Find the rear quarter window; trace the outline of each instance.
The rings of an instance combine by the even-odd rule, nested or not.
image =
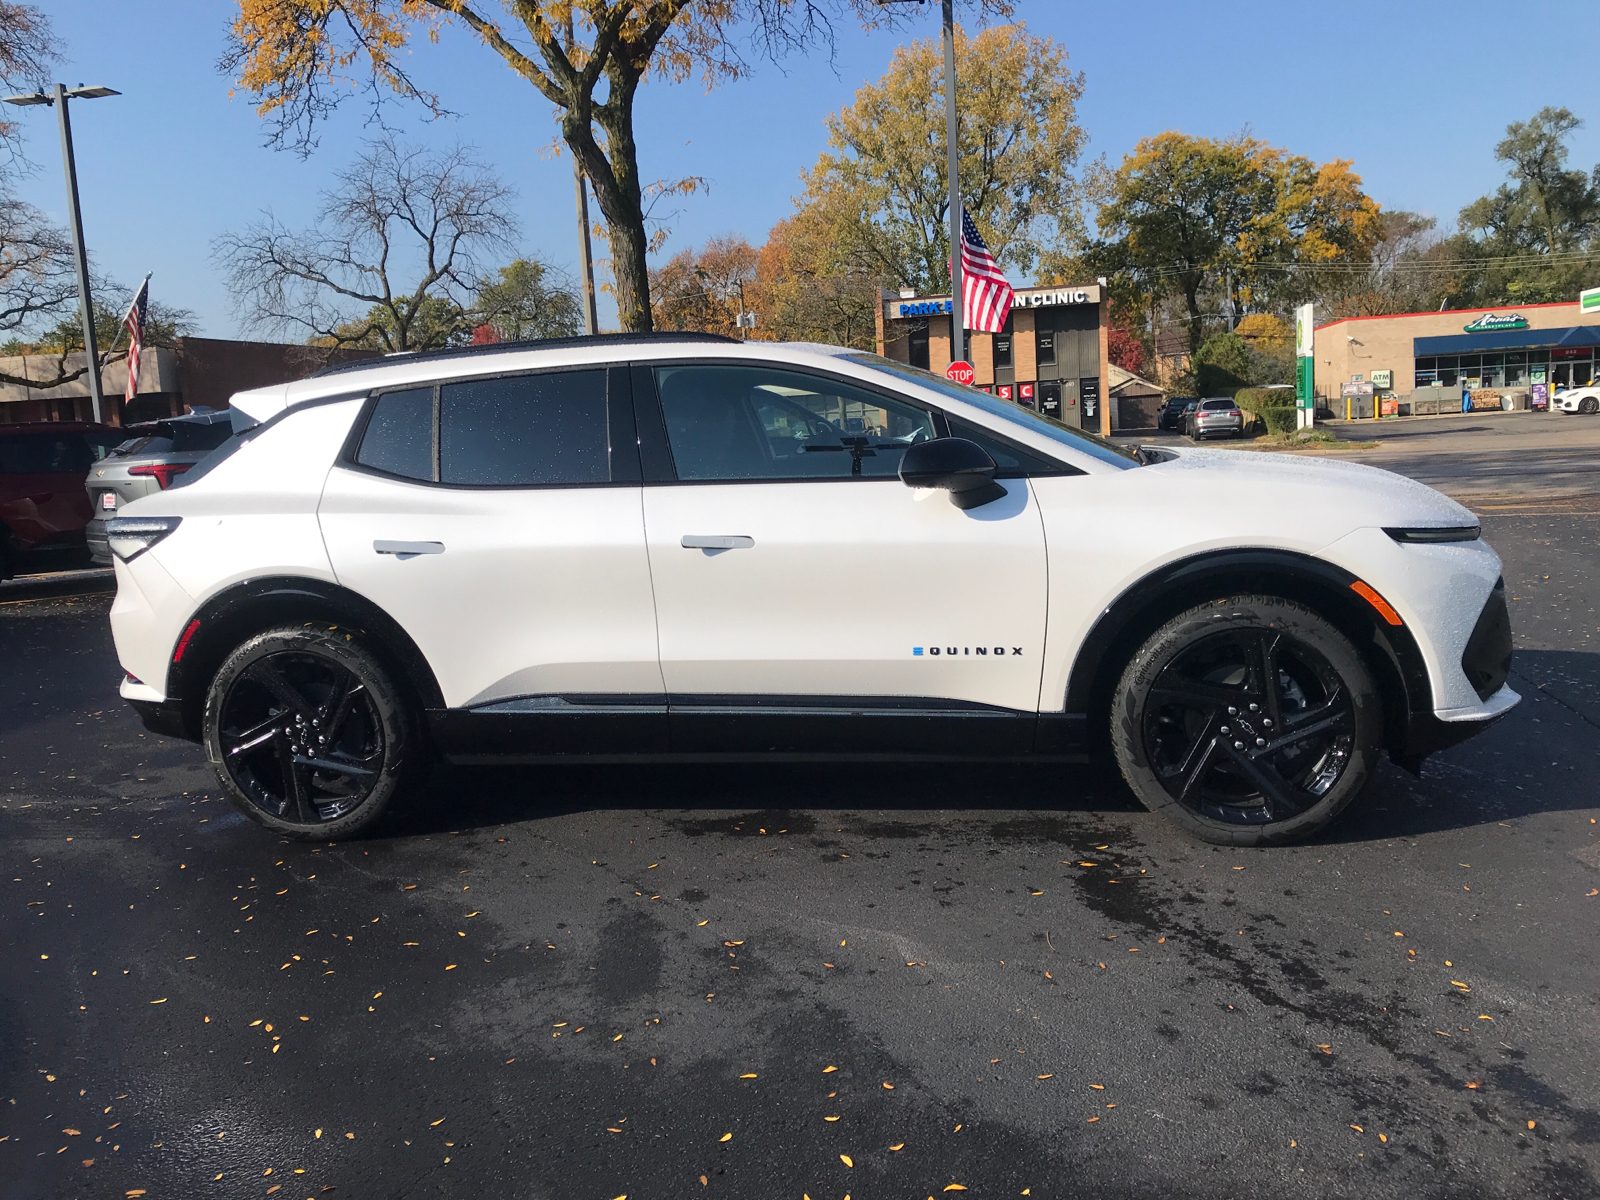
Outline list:
[[[474,486],[538,486],[606,483],[610,476],[605,369],[546,373],[442,385],[439,403],[439,478],[441,483]]]

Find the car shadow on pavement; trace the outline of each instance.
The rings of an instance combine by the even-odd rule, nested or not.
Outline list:
[[[644,765],[567,765],[524,767],[436,767],[419,802],[387,823],[382,836],[409,837],[612,809],[800,812],[808,809],[925,812],[931,810],[1131,813],[1143,811],[1111,763],[1096,761],[1085,764],[1017,764],[994,762],[895,763],[889,762],[654,764]]]
[[[975,762],[768,762],[478,767],[436,766],[419,802],[387,823],[379,837],[410,837],[616,809],[787,812],[816,810],[1006,812],[1132,814],[1148,819],[1109,758],[1098,758],[1086,764]],[[1511,683],[1525,701],[1481,736],[1429,758],[1419,779],[1384,759],[1353,808],[1312,840],[1314,844],[1352,843],[1416,836],[1506,821],[1540,812],[1577,810],[1595,804],[1587,766],[1600,728],[1600,654],[1520,650]]]

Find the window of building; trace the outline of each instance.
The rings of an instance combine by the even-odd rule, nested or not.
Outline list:
[[[1055,343],[1056,333],[1053,329],[1045,328],[1039,330],[1036,336],[1036,345],[1037,363],[1041,366],[1053,366],[1056,362]]]
[[[1577,361],[1572,364],[1572,384],[1576,387],[1586,386],[1592,381],[1592,363],[1588,361]]]
[[[1504,356],[1505,364],[1505,385],[1509,387],[1526,386],[1528,381],[1527,372],[1527,355],[1524,351],[1516,353],[1508,353]]]
[[[938,436],[930,411],[831,379],[774,368],[739,365],[658,367],[655,378],[677,476],[685,481],[888,478],[898,475],[902,453],[910,444]]]
[[[994,336],[994,364],[997,369],[1010,369],[1013,365],[1013,338],[1008,321],[1006,330]]]
[[[1481,357],[1481,380],[1484,387],[1499,387],[1505,383],[1503,354],[1486,354]]]
[[[909,362],[913,366],[926,370],[930,370],[929,332],[928,323],[924,320],[911,325],[908,335]]]
[[[588,370],[550,373],[448,384],[441,388],[439,407],[439,479],[446,484],[486,486],[530,486],[605,483],[610,480],[605,370]]]
[[[369,420],[355,461],[371,468],[405,478],[431,481],[435,479],[433,439],[433,389],[429,387],[389,393],[380,396]]]

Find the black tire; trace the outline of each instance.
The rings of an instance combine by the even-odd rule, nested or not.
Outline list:
[[[1111,714],[1111,739],[1122,774],[1141,803],[1204,841],[1239,846],[1282,844],[1306,838],[1336,818],[1361,792],[1374,766],[1381,742],[1381,704],[1371,673],[1352,644],[1337,628],[1304,605],[1278,597],[1246,595],[1198,606],[1168,621],[1143,644],[1125,669],[1115,693]]]
[[[1580,401],[1579,409],[1582,413],[1591,415],[1600,410],[1600,401],[1593,397],[1587,397]]]
[[[250,637],[227,656],[214,677],[206,697],[203,728],[206,748],[226,792],[245,815],[270,830],[298,839],[338,840],[363,832],[416,789],[426,771],[428,757],[415,704],[358,632],[319,622],[269,630]]]

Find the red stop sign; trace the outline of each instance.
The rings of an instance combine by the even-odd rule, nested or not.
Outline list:
[[[975,368],[971,362],[963,360],[951,363],[946,372],[947,378],[959,384],[971,386],[975,379]]]

